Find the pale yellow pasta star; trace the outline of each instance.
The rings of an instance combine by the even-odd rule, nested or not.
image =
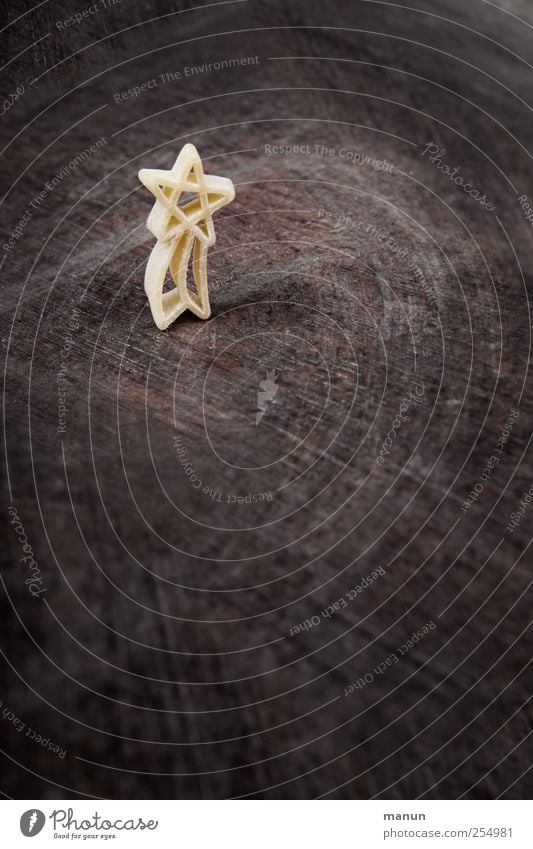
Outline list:
[[[207,319],[211,314],[207,282],[207,252],[216,239],[212,217],[213,213],[232,201],[235,195],[233,183],[227,178],[205,175],[200,157],[194,145],[186,143],[171,170],[141,169],[138,175],[141,182],[152,192],[156,199],[147,221],[147,226],[157,240],[149,258],[145,274],[145,287],[154,320],[159,329],[164,330],[185,310],[189,309],[200,318]],[[187,270],[191,253],[193,277],[197,294],[187,287]],[[170,272],[175,288],[168,292],[163,292],[167,271]],[[179,199],[183,193],[196,195],[180,206]]]

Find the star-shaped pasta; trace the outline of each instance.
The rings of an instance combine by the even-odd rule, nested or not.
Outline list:
[[[140,169],[138,177],[157,199],[147,220],[147,227],[158,240],[149,258],[145,274],[145,287],[154,320],[160,330],[166,329],[184,310],[188,309],[204,320],[211,315],[207,283],[207,251],[216,241],[212,214],[234,199],[235,193],[231,179],[204,174],[201,159],[194,145],[186,143],[171,170]],[[187,270],[191,253],[193,254],[192,268],[197,294],[187,287]],[[168,292],[163,292],[167,271],[170,271],[175,288]],[[183,193],[196,195],[179,205]]]

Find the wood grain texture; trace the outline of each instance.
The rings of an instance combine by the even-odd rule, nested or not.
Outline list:
[[[530,341],[531,231],[517,197],[531,196],[530,11],[521,4],[422,2],[418,12],[401,3],[236,2],[207,7],[161,2],[114,5],[64,28],[56,25],[79,10],[70,3],[44,3],[7,30],[5,62],[44,38],[4,69],[7,92],[23,80],[26,90],[4,115],[2,185],[4,224],[1,319],[5,370],[5,470],[2,566],[2,791],[16,798],[222,798],[246,795],[261,798],[497,798],[522,798],[530,793],[531,507],[512,534],[505,527],[531,485]],[[237,199],[217,216],[217,243],[208,256],[212,319],[205,323],[186,313],[164,334],[154,327],[143,289],[144,266],[154,241],[144,226],[152,201],[135,176],[140,167],[167,168],[187,140],[199,147],[207,172],[231,177]],[[423,153],[430,142],[445,150],[441,160],[496,206],[491,213]],[[42,594],[33,598],[25,581],[31,574],[10,507],[15,509],[40,572]],[[269,371],[276,371],[278,392],[256,426],[258,392]],[[321,613],[379,568],[383,573],[330,616]],[[249,64],[188,73],[185,69],[248,56]],[[28,727],[67,751],[61,758],[26,734]],[[398,649],[429,621],[437,626],[403,654]],[[291,628],[313,617],[320,622],[290,637]],[[65,398],[64,432],[58,432],[58,401]],[[513,410],[519,413],[500,448],[501,434]],[[7,22],[27,9],[8,1]],[[379,453],[401,412],[388,454]],[[344,690],[366,675],[368,681],[348,696]],[[155,79],[136,97],[121,94]],[[26,724],[18,733],[10,712]]]

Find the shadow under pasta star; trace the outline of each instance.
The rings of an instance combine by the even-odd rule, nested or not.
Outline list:
[[[147,226],[157,240],[149,258],[145,275],[145,287],[155,323],[159,329],[164,330],[185,310],[189,309],[200,318],[207,319],[211,314],[207,283],[207,251],[216,241],[212,214],[235,199],[234,184],[227,178],[205,175],[200,157],[194,145],[186,143],[171,170],[141,169],[138,176],[143,185],[150,190],[156,199],[147,221]],[[187,269],[192,252],[192,268],[196,294],[187,287]],[[175,288],[168,292],[163,292],[167,271],[170,271]],[[179,201],[182,194],[193,196],[180,206]]]

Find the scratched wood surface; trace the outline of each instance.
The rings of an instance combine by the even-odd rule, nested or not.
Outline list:
[[[111,3],[65,24],[81,7],[65,2],[22,6],[9,0],[5,43],[3,141],[2,343],[5,369],[1,655],[2,792],[17,798],[315,798],[521,798],[531,793],[530,555],[531,405],[528,366],[530,338],[531,228],[518,197],[531,196],[530,9],[523,3],[422,2],[417,12],[400,3],[236,2],[204,7],[192,2]],[[163,334],[153,326],[143,289],[144,268],[154,240],[144,226],[152,201],[135,176],[139,167],[169,168],[186,140],[199,147],[208,173],[232,177],[237,199],[216,218],[217,242],[208,259],[213,318],[205,323],[186,313]]]

